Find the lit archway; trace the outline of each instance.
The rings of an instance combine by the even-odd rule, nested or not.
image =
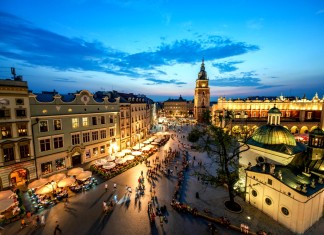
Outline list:
[[[317,128],[319,126],[313,126],[312,128],[311,126],[310,132]]]
[[[294,126],[291,128],[291,132],[292,134],[299,133],[299,130],[297,126]]]
[[[304,134],[308,133],[308,127],[307,126],[303,126],[300,130],[301,135],[302,134]]]

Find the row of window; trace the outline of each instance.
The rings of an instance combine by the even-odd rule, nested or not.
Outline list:
[[[64,141],[63,136],[56,136],[54,137],[44,138],[39,140],[40,151],[42,152],[51,150],[53,145],[53,149],[63,148],[64,146]],[[107,137],[107,132],[108,131],[104,130],[97,131],[99,130],[95,131],[92,131],[90,136],[90,132],[83,132],[82,135],[82,142],[85,143],[90,142],[90,138],[93,141],[99,140],[99,136],[101,140],[102,139],[106,139]],[[81,134],[79,133],[75,133],[71,134],[71,144],[74,145],[79,145],[81,142]],[[112,127],[110,130],[109,128],[109,133],[110,137],[114,137],[115,135],[115,131]],[[51,140],[53,140],[53,143],[51,143]]]
[[[4,146],[3,149],[4,162],[10,162],[15,160],[15,154],[14,145],[7,145],[9,146]],[[30,157],[30,154],[29,143],[24,143],[19,145],[19,149],[20,159],[22,159]]]
[[[144,107],[132,107],[132,112],[135,111],[139,111],[146,110],[146,106]]]
[[[79,128],[81,124],[84,127],[86,127],[90,125],[90,118],[88,117],[82,117],[82,118],[72,118],[71,120],[72,128],[75,129]],[[91,123],[93,126],[97,125],[106,124],[106,117],[104,116],[93,116],[95,117],[91,117]],[[42,132],[48,132],[49,130],[49,121],[47,120],[43,120],[39,121],[39,131]],[[62,125],[62,120],[60,119],[54,119],[53,122],[53,131],[62,130],[63,126]],[[115,123],[114,116],[110,115],[112,116],[109,116],[109,123]],[[81,123],[80,124],[80,119],[81,119]]]
[[[12,126],[12,124],[5,124],[0,125],[0,129],[1,131],[0,136],[1,134],[0,139],[14,138],[13,137],[13,136],[17,136],[19,137],[26,136],[28,135],[27,124],[28,123],[16,123],[17,127],[17,131],[16,135],[13,135]]]
[[[285,207],[281,207],[281,212],[286,216],[288,216],[290,214],[289,210]],[[265,199],[265,203],[269,206],[273,205],[272,204],[272,200],[270,198],[266,197]],[[257,197],[258,194],[256,190],[252,190],[251,194],[252,194],[253,197]]]
[[[52,161],[46,162],[41,164],[41,171],[43,175],[49,174],[53,172],[53,164],[55,167],[55,169],[58,170],[65,169],[66,167],[66,165],[65,158],[59,158],[61,159],[56,159],[54,162],[54,165],[53,163]],[[85,154],[86,159],[87,158],[91,158],[91,155],[95,156],[98,155],[98,154],[100,150],[100,154],[104,154],[106,153],[106,149],[105,145],[103,145],[99,147],[101,148],[96,147],[92,148],[92,151],[88,150]]]
[[[6,108],[1,108],[0,111],[0,119],[7,119],[11,118],[11,110]],[[18,118],[25,118],[27,117],[27,113],[26,109],[22,108],[18,108],[16,109],[15,110],[15,117]]]

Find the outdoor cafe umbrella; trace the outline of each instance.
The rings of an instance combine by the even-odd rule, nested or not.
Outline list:
[[[48,179],[46,178],[41,178],[39,179],[34,181],[28,185],[28,187],[29,189],[36,188],[40,187],[48,183]]]
[[[70,176],[72,176],[80,174],[82,171],[83,173],[83,168],[78,167],[76,168],[70,169],[67,174]]]
[[[138,156],[142,154],[142,152],[140,151],[133,151],[132,154],[134,156]]]
[[[53,181],[56,182],[61,180],[65,178],[66,178],[66,177],[65,173],[59,173],[55,174],[49,177],[48,180],[49,182]]]
[[[4,190],[6,191],[1,191],[0,194],[0,200],[2,200],[10,198],[14,193],[10,190]]]
[[[134,158],[134,156],[132,155],[127,155],[123,158],[127,161],[135,159]]]
[[[75,178],[68,177],[68,178],[63,179],[60,181],[59,181],[57,185],[59,186],[57,187],[66,187],[71,185],[76,181]]]
[[[151,142],[152,145],[159,145],[159,143],[157,142]]]
[[[121,157],[125,156],[125,152],[117,152],[115,155],[115,157]]]
[[[41,195],[39,194],[45,194],[52,193],[56,187],[56,185],[54,184],[47,184],[49,185],[45,185],[39,188],[35,191],[35,194]]]
[[[149,151],[151,148],[149,145],[144,147],[141,149],[144,151]]]
[[[139,150],[141,148],[139,146],[135,146],[131,148],[134,150]]]
[[[96,160],[94,164],[98,166],[103,165],[107,163],[107,160],[105,159],[100,159]]]
[[[110,162],[115,160],[115,156],[111,156],[113,155],[106,157],[106,159],[109,163]]]
[[[7,210],[9,208],[15,204],[14,200],[9,198],[5,199],[0,201],[0,213]]]
[[[144,144],[150,144],[151,141],[149,140],[147,140],[142,143]]]
[[[76,176],[76,179],[83,181],[88,179],[88,178],[92,176],[92,172],[90,171],[86,171],[82,172]]]
[[[116,159],[115,162],[117,164],[122,164],[126,162],[127,161],[123,158],[118,158],[120,159]]]
[[[116,165],[117,164],[113,162],[109,162],[103,165],[104,170],[105,169],[111,169],[115,167]]]
[[[125,149],[121,151],[124,152],[126,154],[132,153],[131,152],[131,150],[129,149]]]

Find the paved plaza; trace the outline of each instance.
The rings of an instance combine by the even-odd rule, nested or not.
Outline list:
[[[7,225],[2,233],[7,235],[16,234],[53,234],[57,221],[62,229],[62,234],[77,234],[81,235],[102,234],[124,235],[129,234],[135,235],[162,234],[178,235],[193,234],[211,234],[207,227],[208,222],[200,218],[187,214],[177,212],[170,205],[177,180],[176,174],[167,178],[160,173],[156,181],[156,193],[159,206],[167,205],[167,221],[161,227],[158,216],[154,225],[150,223],[147,211],[148,202],[151,201],[150,182],[145,178],[145,194],[136,200],[134,190],[137,185],[137,180],[143,171],[145,177],[148,167],[143,163],[107,181],[108,185],[108,192],[105,192],[104,183],[100,184],[88,191],[77,194],[69,199],[69,205],[65,208],[63,202],[45,211],[39,212],[46,215],[46,226],[39,228],[29,226],[21,230],[19,221]],[[232,223],[238,226],[242,223],[249,225],[251,231],[263,230],[274,234],[287,235],[294,234],[237,196],[236,201],[242,205],[244,211],[238,214],[227,211],[223,203],[227,198],[227,191],[221,187],[215,188],[201,183],[193,174],[195,170],[199,170],[199,166],[196,164],[187,170],[182,189],[181,201],[201,211],[207,208],[211,211],[211,217],[227,216]],[[208,164],[208,158],[206,154],[182,148],[182,144],[188,144],[185,138],[170,138],[166,145],[160,148],[159,152],[150,157],[151,162],[158,155],[163,158],[166,149],[178,149],[179,143],[183,151],[188,151],[190,161],[195,155],[196,161],[201,160]],[[102,206],[103,201],[112,199],[117,203],[111,213],[107,215],[103,213]],[[323,220],[309,230],[306,234],[324,234]],[[241,234],[238,232],[217,225],[218,234]],[[190,126],[185,126],[181,134],[185,135],[190,130]],[[129,197],[125,186],[130,186],[133,190]],[[169,166],[172,170],[179,159],[175,159]],[[113,189],[113,183],[117,183],[117,190]],[[196,198],[196,191],[201,197]]]

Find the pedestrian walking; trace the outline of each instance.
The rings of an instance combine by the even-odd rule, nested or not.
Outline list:
[[[45,216],[46,215],[42,214],[41,219],[41,226],[45,226]]]
[[[68,206],[68,202],[69,204],[68,198],[66,198],[64,204],[64,208],[67,208]]]
[[[58,230],[59,234],[62,234],[62,231],[59,225],[58,221],[56,221],[56,227],[55,225],[54,235],[56,235],[56,234]]]
[[[105,186],[105,190],[107,193],[108,189],[108,184],[106,182]]]
[[[115,182],[113,186],[116,191],[117,185]]]

